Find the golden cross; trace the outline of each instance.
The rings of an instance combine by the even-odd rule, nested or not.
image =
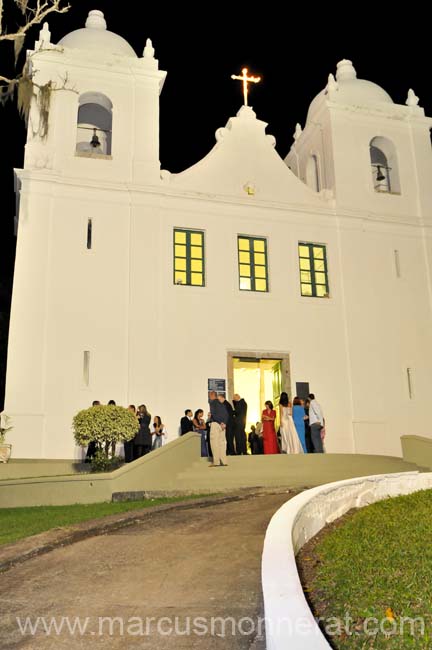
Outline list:
[[[261,81],[261,77],[248,76],[248,69],[243,67],[242,72],[242,76],[231,75],[232,80],[239,80],[243,82],[244,105],[248,107],[248,83],[257,83]]]

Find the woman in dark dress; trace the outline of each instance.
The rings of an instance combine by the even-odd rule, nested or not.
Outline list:
[[[311,435],[311,431],[309,423],[309,410],[310,400],[306,399],[304,402],[304,408],[305,414],[304,418],[305,436],[305,440],[307,453],[314,453],[314,448],[312,442]]]
[[[134,439],[132,439],[128,441],[124,441],[124,451],[125,463],[133,462],[134,458]],[[136,416],[137,416],[136,409],[135,405],[129,405],[128,410],[134,414]]]
[[[138,432],[133,440],[134,448],[134,460],[137,459],[151,451],[152,443],[152,437],[150,431],[151,416],[148,412],[145,405],[140,405],[138,409],[138,418],[140,427]]]

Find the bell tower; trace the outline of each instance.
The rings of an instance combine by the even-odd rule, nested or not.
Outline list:
[[[44,25],[34,50],[28,54],[28,64],[33,72],[34,99],[30,111],[25,163],[25,169],[43,169],[73,177],[95,178],[142,184],[157,184],[160,179],[159,146],[159,99],[166,73],[159,70],[152,43],[148,38],[140,59],[124,38],[108,30],[103,13],[94,9],[89,14],[84,28],[69,33],[55,45],[51,43],[48,25]]]
[[[21,190],[9,341],[5,407],[14,420],[13,443],[17,457],[68,457],[73,443],[70,438],[70,422],[65,420],[65,414],[92,404],[94,391],[126,400],[128,376],[128,315],[133,220],[150,218],[141,202],[145,191],[161,184],[159,154],[159,99],[166,73],[159,70],[151,41],[147,40],[142,57],[138,57],[126,39],[108,30],[103,13],[95,10],[89,13],[85,26],[68,34],[56,44],[52,44],[48,24],[44,25],[33,51],[28,52],[30,107],[24,167],[16,172]],[[28,431],[33,432],[30,441],[25,437]]]
[[[413,90],[409,90],[405,105],[396,105],[385,90],[373,82],[359,78],[351,61],[344,59],[337,64],[336,75],[330,74],[325,88],[311,101],[304,129],[297,125],[294,141],[286,161],[294,173],[310,187],[316,191],[327,189],[332,190],[338,209],[365,210],[396,216],[421,216],[420,204],[425,202],[425,210],[431,212],[430,195],[425,177],[432,174],[429,130],[432,124],[432,120],[426,117]]]

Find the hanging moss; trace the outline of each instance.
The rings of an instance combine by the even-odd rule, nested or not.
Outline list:
[[[16,66],[17,62],[18,58],[24,44],[25,36],[25,34],[18,34],[14,40],[14,46],[15,64]]]
[[[24,72],[18,83],[17,104],[19,113],[25,121],[27,126],[32,101],[35,99],[38,108],[39,116],[39,122],[37,130],[33,131],[33,136],[38,135],[42,140],[46,139],[48,132],[50,103],[53,90],[53,84],[49,80],[46,84],[40,85],[35,85],[30,76]]]
[[[53,90],[51,81],[50,81],[43,85],[38,88],[37,101],[38,106],[39,110],[39,125],[38,134],[43,140],[48,136],[49,115],[51,96],[52,90]]]
[[[20,115],[25,121],[27,126],[28,121],[28,117],[30,110],[31,104],[34,94],[34,86],[33,82],[29,76],[24,73],[20,78],[18,82],[17,102],[18,110]]]

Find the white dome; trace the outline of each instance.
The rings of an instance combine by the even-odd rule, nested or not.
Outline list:
[[[382,88],[376,84],[370,81],[357,78],[356,72],[351,62],[347,60],[342,60],[337,65],[337,71],[336,76],[337,88],[331,95],[331,101],[337,103],[362,107],[375,106],[378,104],[393,104],[393,101],[388,93]],[[328,94],[328,87],[319,93],[310,104],[307,117],[307,121],[314,117],[322,100],[322,98]]]
[[[120,36],[106,29],[106,23],[103,12],[97,10],[93,10],[89,12],[84,28],[78,29],[68,34],[61,39],[57,44],[67,48],[96,51],[102,54],[106,53],[119,55],[127,57],[137,57],[136,53],[126,40]]]

